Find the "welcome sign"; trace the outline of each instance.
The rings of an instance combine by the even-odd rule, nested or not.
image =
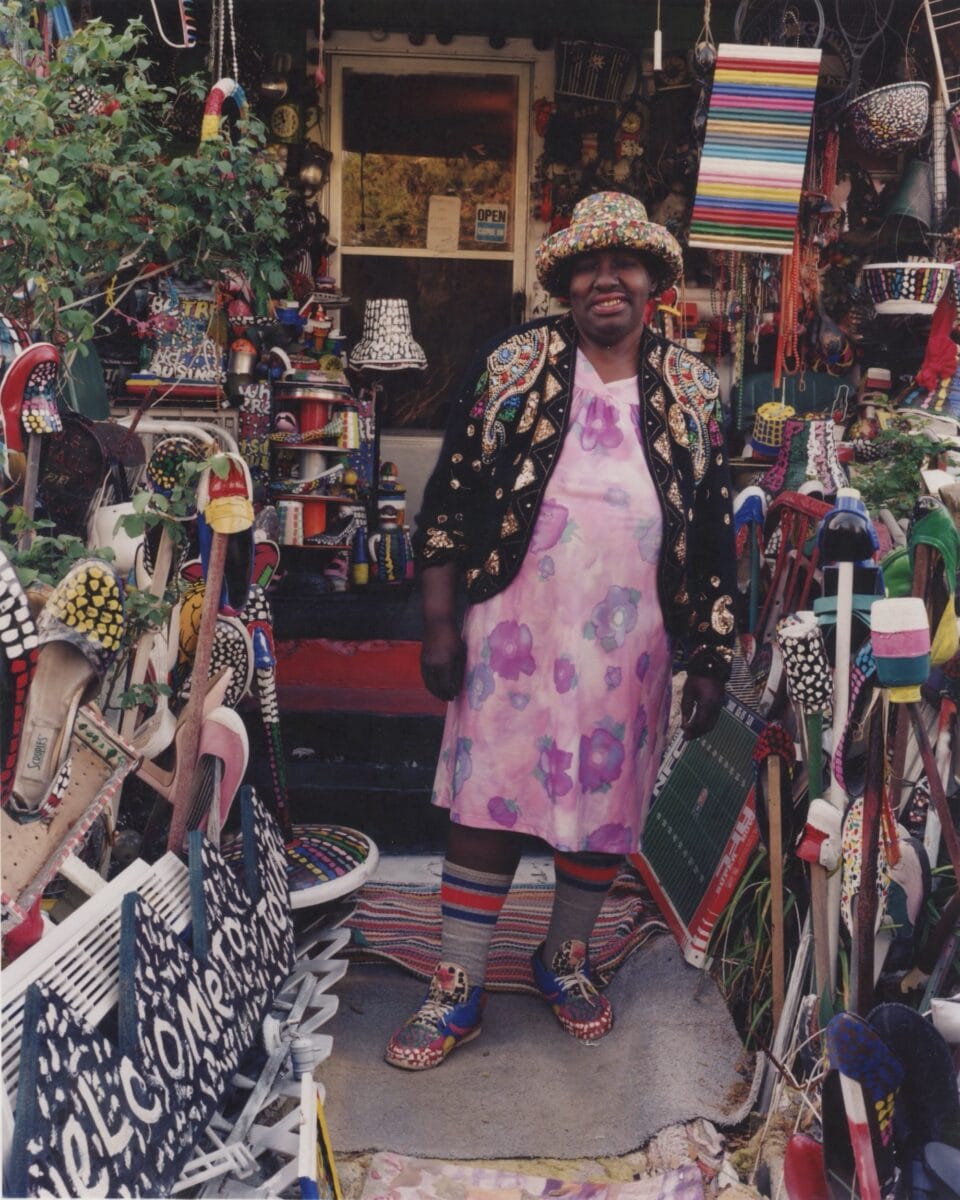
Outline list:
[[[264,1015],[293,964],[293,935],[283,845],[278,828],[250,788],[241,793],[245,887],[240,884],[219,851],[198,832],[190,835],[192,946],[174,934],[141,896],[133,892],[124,897],[120,932],[120,991],[117,1045],[78,1019],[54,990],[34,983],[27,994],[9,1189],[16,1196],[168,1196],[244,1055],[254,1045]]]

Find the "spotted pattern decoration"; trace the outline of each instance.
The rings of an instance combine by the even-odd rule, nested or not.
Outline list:
[[[899,313],[911,313],[932,314],[950,285],[954,274],[954,264],[935,262],[902,262],[898,263],[870,263],[863,266],[862,277],[865,288],[874,305],[875,312],[880,315],[895,315]]]
[[[424,350],[413,338],[409,302],[401,298],[378,298],[365,301],[361,338],[349,354],[350,365],[356,369],[397,370],[410,369],[424,370],[428,366]]]
[[[901,148],[916,142],[923,136],[930,113],[930,84],[917,80],[904,80],[866,92],[850,102],[840,116],[848,125],[856,143],[875,154],[884,155],[896,154]]]
[[[18,1196],[170,1196],[216,1106],[220,1106],[241,1056],[255,1046],[265,1018],[293,965],[293,932],[280,833],[250,787],[241,791],[244,882],[240,880],[200,831],[190,833],[191,947],[173,933],[135,892],[125,897],[121,911],[118,1045],[79,1019],[55,990],[34,983],[27,991],[16,1112],[5,1191]]]
[[[235,708],[249,691],[253,676],[253,653],[250,637],[245,625],[239,618],[221,614],[217,616],[211,655],[209,678],[215,678],[224,668],[231,668],[232,676],[221,703],[226,707]],[[186,668],[188,660],[184,657],[184,638],[185,630],[191,641],[190,657],[191,661],[196,645],[196,632],[202,608],[203,592],[202,586],[198,591],[191,591],[191,603],[189,607],[185,604],[181,611],[181,638],[180,642],[181,660],[178,666],[178,673]],[[178,690],[179,699],[184,703],[190,693],[192,672],[185,676]],[[184,624],[184,616],[191,622],[188,626]]]
[[[896,1097],[905,1076],[904,1066],[867,1021],[851,1012],[842,1012],[833,1017],[825,1030],[824,1039],[828,1069],[835,1071],[860,1085],[866,1102],[866,1122],[876,1150],[893,1146],[893,1116]],[[877,1162],[878,1173],[882,1178],[886,1173]]]
[[[36,358],[25,381],[21,413],[22,425],[28,434],[46,435],[62,433],[63,425],[56,401],[56,385],[60,356],[55,347],[46,343],[38,343],[25,353],[24,359]]]
[[[863,813],[864,800],[861,795],[852,801],[843,819],[841,846],[842,867],[841,888],[841,914],[848,932],[853,936],[855,929],[853,909],[854,900],[859,893],[862,871]],[[878,912],[885,911],[890,881],[890,866],[884,838],[878,838],[877,870],[877,880]]]
[[[11,564],[0,548],[0,671],[4,672],[0,684],[0,694],[4,701],[0,708],[0,746],[4,747],[0,760],[0,801],[6,802],[14,776],[29,687],[35,670],[39,649],[39,635],[31,615],[25,594]]]
[[[76,1016],[58,993],[35,982],[28,991],[24,1008],[24,1036],[11,1161],[5,1180],[12,1196],[60,1195],[142,1196],[168,1194],[193,1150],[186,1112],[167,1092],[148,1083],[129,1056],[121,1054],[108,1039]]]
[[[121,648],[124,630],[125,616],[123,585],[111,566],[104,561],[91,559],[77,563],[54,590],[41,612],[38,622],[40,646],[50,641],[66,641],[82,652],[101,677]]]
[[[524,395],[544,366],[549,348],[549,342],[546,329],[540,328],[514,335],[498,347],[487,361],[488,388],[483,409],[482,456],[485,462],[491,461],[496,449],[504,443],[506,436],[505,425],[516,422]]]
[[[379,852],[373,841],[362,832],[338,825],[293,825],[292,835],[285,845],[290,903],[293,909],[327,902],[354,891],[372,874],[379,860]],[[222,848],[227,861],[237,861],[240,850],[234,842]]]
[[[719,395],[719,379],[715,371],[702,360],[682,347],[669,345],[664,356],[663,371],[668,387],[677,396],[683,417],[686,435],[686,444],[692,454],[695,478],[699,481],[705,475],[710,445],[708,418]],[[680,441],[673,427],[673,414],[678,409],[672,408],[668,417],[674,439]]]
[[[782,656],[790,698],[806,715],[825,714],[831,710],[833,681],[821,628],[813,611],[800,611],[782,619],[777,625],[776,638]]]
[[[150,490],[169,498],[177,484],[182,483],[184,466],[188,463],[199,463],[203,461],[204,455],[200,445],[195,439],[181,435],[173,435],[157,441],[147,462],[145,470],[145,477]]]

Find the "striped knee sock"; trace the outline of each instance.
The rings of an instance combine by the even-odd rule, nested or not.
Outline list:
[[[574,939],[588,943],[604,900],[621,867],[622,857],[590,852],[571,854],[554,850],[556,885],[550,924],[542,952],[543,962],[549,966],[562,943]]]
[[[466,971],[471,987],[484,982],[488,952],[497,919],[505,901],[513,878],[512,874],[489,873],[457,865],[445,859],[443,864],[441,886],[442,937],[441,960],[461,965]]]

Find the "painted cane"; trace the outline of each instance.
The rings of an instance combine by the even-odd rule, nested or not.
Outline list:
[[[832,675],[821,631],[812,611],[801,611],[782,620],[777,626],[777,639],[783,661],[790,698],[799,711],[804,729],[809,801],[804,833],[796,854],[809,865],[815,977],[818,996],[822,999],[829,988],[831,979],[827,895],[828,870],[835,870],[839,861],[840,814],[822,797],[823,777],[822,745],[824,716],[829,713],[832,702]]]
[[[854,564],[869,562],[877,548],[877,540],[859,493],[856,488],[842,488],[837,491],[836,507],[823,518],[818,534],[818,540],[824,562],[835,564],[837,572],[837,586],[832,723],[832,747],[840,745],[849,710]],[[827,899],[830,988],[835,987],[839,944],[841,882],[840,871],[834,871],[828,877]],[[835,811],[842,815],[846,801],[843,786],[833,770],[828,799]]]

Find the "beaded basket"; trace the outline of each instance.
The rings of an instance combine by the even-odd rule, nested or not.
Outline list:
[[[951,282],[954,272],[954,264],[931,262],[870,263],[863,268],[863,281],[878,314],[933,313]]]
[[[788,420],[796,415],[796,411],[792,406],[777,402],[769,402],[759,406],[756,411],[753,430],[751,436],[751,445],[759,456],[775,458],[783,440],[785,426]]]
[[[842,114],[861,146],[877,154],[890,154],[919,140],[926,128],[930,110],[929,83],[916,81],[900,81],[865,93],[847,104]]]

